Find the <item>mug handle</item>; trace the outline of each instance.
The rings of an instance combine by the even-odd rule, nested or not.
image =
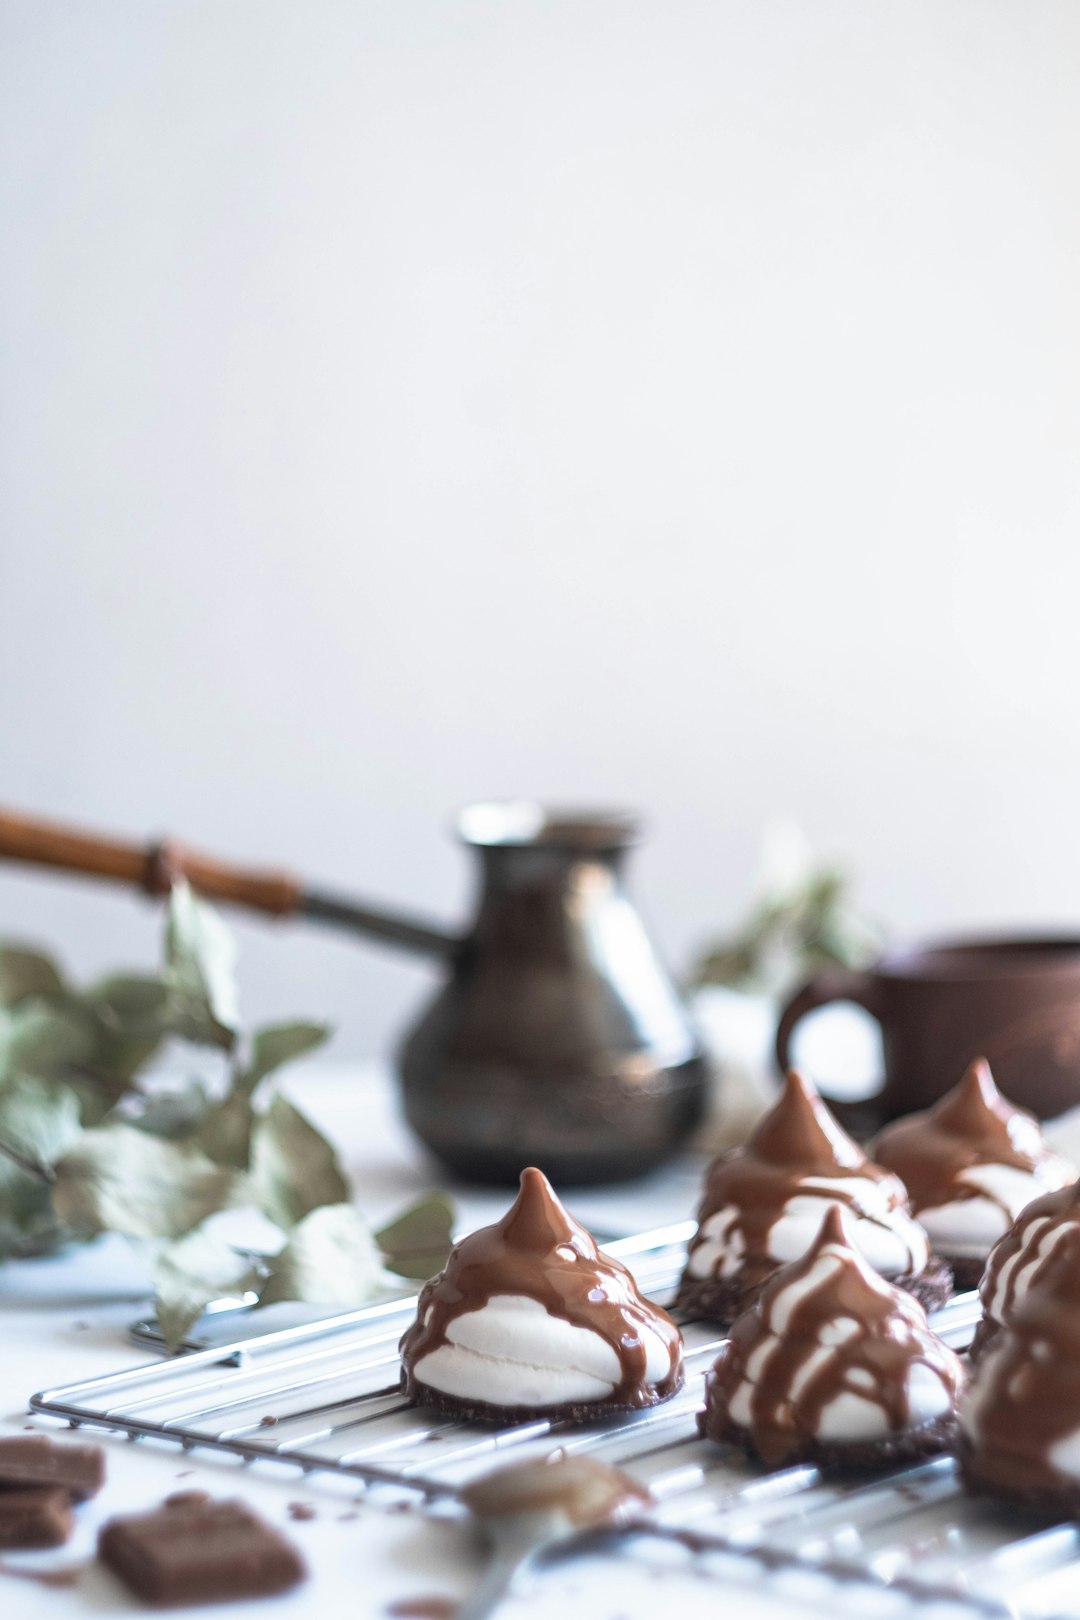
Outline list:
[[[806,1015],[819,1008],[840,1001],[852,1002],[871,1014],[881,1024],[880,994],[872,973],[838,967],[823,970],[811,976],[789,999],[782,1010],[777,1028],[775,1043],[776,1058],[782,1073],[786,1073],[790,1065],[790,1047],[796,1027]],[[879,1091],[860,1101],[860,1108],[874,1102],[884,1087],[884,1076]]]

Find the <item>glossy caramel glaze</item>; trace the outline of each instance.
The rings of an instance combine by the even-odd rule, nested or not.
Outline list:
[[[992,1189],[963,1181],[963,1173],[975,1166],[995,1164],[1035,1174],[1040,1166],[1061,1162],[1045,1147],[1039,1125],[1031,1114],[1010,1104],[998,1090],[986,1060],[980,1059],[971,1064],[960,1082],[929,1111],[912,1114],[886,1127],[869,1146],[875,1161],[898,1175],[907,1187],[915,1213],[960,1200],[980,1197],[996,1201]]]
[[[885,1214],[908,1211],[906,1193],[897,1176],[877,1165],[843,1129],[809,1082],[797,1070],[790,1070],[781,1096],[741,1147],[715,1160],[707,1173],[704,1197],[698,1211],[699,1232],[691,1244],[691,1274],[693,1253],[702,1241],[701,1228],[708,1219],[726,1209],[735,1210],[731,1231],[741,1240],[740,1281],[750,1289],[773,1273],[784,1260],[770,1250],[770,1234],[794,1196],[820,1197],[825,1202],[840,1203],[868,1216],[862,1205],[867,1181],[879,1184]],[[920,1259],[911,1269],[920,1270],[925,1263],[925,1245]],[[814,1186],[814,1180],[828,1181],[828,1187]],[[816,1221],[806,1236],[811,1241]]]
[[[960,1414],[966,1476],[972,1481],[1015,1496],[1038,1498],[1064,1493],[1080,1504],[1080,1226],[1058,1227],[1056,1241],[1023,1299],[1011,1311],[1009,1319],[978,1363],[969,1394]]]
[[[652,1405],[679,1389],[683,1376],[681,1333],[670,1315],[641,1296],[630,1272],[618,1261],[601,1253],[591,1234],[568,1214],[540,1169],[523,1170],[518,1197],[501,1221],[470,1234],[453,1248],[444,1271],[425,1285],[419,1297],[416,1320],[401,1339],[400,1351],[407,1376],[425,1356],[448,1343],[447,1330],[456,1317],[480,1310],[497,1296],[522,1296],[538,1302],[548,1313],[596,1334],[612,1348],[618,1360],[621,1378],[603,1403],[633,1408]],[[669,1372],[658,1384],[646,1380],[646,1348],[641,1335],[646,1327],[669,1348]]]
[[[730,1440],[745,1430],[760,1458],[772,1467],[808,1454],[822,1441],[833,1447],[862,1444],[951,1418],[964,1375],[959,1359],[930,1331],[923,1308],[908,1294],[883,1280],[846,1240],[840,1208],[834,1204],[827,1213],[817,1238],[805,1257],[779,1270],[766,1284],[754,1304],[739,1317],[706,1380],[705,1433],[716,1440]],[[911,1408],[911,1377],[915,1366],[924,1365],[940,1382],[932,1412],[921,1416]],[[863,1409],[868,1402],[880,1409],[881,1417],[868,1437]]]

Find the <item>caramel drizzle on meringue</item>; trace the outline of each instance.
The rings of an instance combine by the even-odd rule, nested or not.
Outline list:
[[[775,1273],[756,1300],[736,1321],[706,1381],[705,1433],[723,1440],[730,1403],[743,1385],[750,1384],[751,1439],[761,1459],[770,1466],[780,1465],[818,1435],[826,1406],[845,1393],[879,1404],[893,1433],[913,1426],[907,1388],[913,1364],[922,1362],[936,1373],[954,1401],[964,1379],[959,1360],[929,1329],[924,1311],[912,1296],[884,1281],[847,1241],[840,1208],[834,1204],[827,1212],[819,1234],[804,1257]],[[833,1323],[838,1330],[834,1342],[823,1342],[822,1334]]]
[[[916,1215],[922,1210],[965,1199],[982,1198],[1000,1203],[991,1192],[959,1179],[962,1173],[973,1166],[997,1164],[1033,1173],[1040,1164],[1057,1158],[1043,1143],[1041,1131],[1033,1115],[1010,1104],[998,1090],[987,1062],[981,1058],[972,1063],[959,1083],[930,1110],[913,1114],[886,1127],[869,1146],[875,1160],[899,1176],[908,1190]]]
[[[525,1296],[538,1302],[552,1315],[598,1334],[616,1352],[622,1376],[605,1401],[632,1407],[652,1405],[657,1396],[675,1392],[682,1380],[682,1339],[678,1327],[665,1311],[643,1298],[631,1274],[617,1259],[601,1254],[592,1235],[569,1215],[541,1171],[530,1167],[522,1172],[519,1194],[507,1214],[497,1223],[474,1232],[454,1246],[443,1272],[426,1284],[419,1295],[416,1320],[401,1339],[401,1357],[410,1374],[423,1357],[449,1342],[447,1330],[455,1318],[480,1310],[497,1296]],[[647,1349],[641,1332],[646,1326],[666,1342],[670,1355],[670,1375],[658,1384],[646,1380]]]
[[[848,1195],[842,1188],[805,1186],[806,1177],[857,1178],[885,1184],[894,1194],[893,1207],[907,1213],[905,1188],[891,1172],[874,1163],[860,1146],[845,1132],[814,1089],[798,1070],[789,1070],[780,1099],[762,1119],[742,1147],[714,1161],[707,1174],[704,1197],[698,1211],[699,1236],[692,1241],[691,1250],[699,1244],[701,1225],[721,1210],[732,1207],[738,1212],[732,1228],[741,1233],[746,1248],[739,1274],[747,1287],[752,1287],[776,1270],[778,1261],[769,1254],[769,1234],[793,1195],[817,1196],[834,1204],[842,1203],[862,1214],[856,1185]]]
[[[1025,1296],[977,1365],[968,1402],[961,1409],[961,1427],[970,1450],[969,1469],[983,1482],[1013,1491],[1080,1491],[1080,1477],[1056,1466],[1050,1454],[1058,1443],[1080,1432],[1080,1226],[1063,1228]]]

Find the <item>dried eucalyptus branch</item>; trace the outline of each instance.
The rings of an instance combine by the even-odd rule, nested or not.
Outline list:
[[[265,1301],[292,1297],[339,1308],[361,1305],[393,1285],[389,1272],[412,1279],[438,1269],[449,1249],[453,1208],[440,1194],[424,1200],[376,1234],[349,1201],[350,1188],[332,1146],[296,1106],[272,1089],[278,1069],[322,1045],[330,1031],[318,1022],[290,1022],[244,1032],[239,1020],[233,940],[218,915],[182,882],[174,887],[166,916],[164,967],[158,976],[115,974],[81,990],[72,986],[49,955],[17,945],[0,946],[0,1259],[18,1259],[113,1231],[152,1247],[159,1319],[169,1344],[177,1346],[209,1302],[224,1292],[253,1290]],[[256,1262],[214,1233],[214,1216],[238,1206],[252,1206],[282,1230],[282,1248]],[[209,1071],[170,1087],[152,1068],[169,1048],[184,1049]]]

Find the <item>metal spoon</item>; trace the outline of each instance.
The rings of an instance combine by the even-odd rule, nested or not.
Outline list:
[[[512,1464],[485,1475],[462,1489],[460,1497],[483,1527],[493,1547],[493,1557],[480,1581],[458,1610],[457,1620],[484,1620],[510,1592],[517,1577],[540,1554],[586,1530],[627,1521],[653,1503],[648,1491],[625,1473],[599,1461],[558,1450],[539,1460]]]
[[[510,1592],[516,1579],[536,1556],[574,1532],[576,1528],[558,1509],[544,1512],[507,1516],[483,1522],[493,1548],[491,1561],[478,1582],[457,1611],[456,1620],[486,1620]]]

